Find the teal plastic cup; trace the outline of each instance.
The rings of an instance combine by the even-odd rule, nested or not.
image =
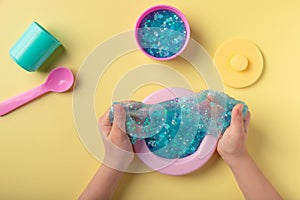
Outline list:
[[[47,59],[61,44],[58,40],[45,29],[40,25],[36,22],[33,22],[29,27],[18,40],[10,50],[10,55],[13,60],[20,66],[24,69],[30,72],[36,71]]]

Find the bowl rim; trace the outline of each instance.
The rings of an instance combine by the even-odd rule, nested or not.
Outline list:
[[[135,38],[139,48],[144,54],[153,59],[158,60],[165,61],[163,60],[168,60],[172,59],[176,57],[182,53],[186,47],[189,41],[190,35],[190,27],[187,19],[183,13],[178,9],[172,6],[163,4],[159,4],[151,7],[145,10],[140,16],[137,21],[135,25]],[[144,49],[140,44],[138,37],[138,30],[140,29],[139,27],[142,21],[148,14],[158,10],[168,10],[173,12],[177,14],[182,20],[185,26],[186,32],[186,36],[185,41],[183,45],[180,50],[173,55],[169,57],[162,58],[158,58],[147,53]]]

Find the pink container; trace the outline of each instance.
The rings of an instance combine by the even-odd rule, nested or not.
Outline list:
[[[190,29],[189,24],[186,18],[181,11],[174,7],[167,5],[158,5],[151,7],[142,13],[143,14],[139,17],[135,26],[135,37],[138,45],[144,54],[153,59],[157,60],[161,60],[161,61],[165,60],[169,60],[174,58],[178,56],[186,47],[188,43],[190,36]],[[185,41],[184,42],[182,47],[176,52],[174,52],[175,54],[169,57],[157,57],[153,56],[146,51],[145,50],[141,45],[140,42],[138,35],[139,30],[142,22],[145,17],[154,12],[161,10],[167,10],[173,12],[178,15],[179,18],[183,21],[186,31]]]
[[[192,154],[186,157],[177,159],[168,159],[157,156],[149,150],[144,140],[138,141],[134,146],[135,151],[139,158],[148,166],[152,169],[159,172],[163,174],[172,175],[176,176],[190,173],[198,169],[206,163],[211,157],[215,151],[218,140],[215,136],[210,135],[206,135],[202,141],[197,151]],[[179,88],[169,88],[167,89],[163,89],[155,92],[146,98],[143,102],[149,104],[153,104],[172,99],[178,97],[191,94],[193,92],[187,89]]]

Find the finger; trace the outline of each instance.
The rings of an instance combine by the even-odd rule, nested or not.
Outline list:
[[[214,102],[214,98],[211,94],[207,94],[207,100],[210,102]]]
[[[242,104],[238,104],[233,108],[232,112],[231,117],[232,115],[231,122],[230,126],[231,126],[233,130],[242,132],[244,128],[244,123],[242,113],[243,106]]]
[[[102,133],[103,134],[107,137],[109,134],[112,128],[112,124],[111,124],[109,119],[110,107],[99,119],[98,124],[100,129]]]
[[[246,133],[248,133],[249,126],[250,122],[251,115],[249,111],[248,111],[244,119],[244,128]]]
[[[112,134],[116,132],[120,132],[120,131],[125,133],[126,132],[125,127],[126,114],[125,111],[121,105],[114,105],[114,119],[112,127]]]
[[[218,103],[218,99],[219,100],[217,95],[210,92],[206,95],[208,96],[206,97],[209,102],[211,102]]]

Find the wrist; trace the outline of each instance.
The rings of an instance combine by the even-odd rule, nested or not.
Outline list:
[[[131,160],[117,159],[111,159],[106,157],[103,161],[102,164],[109,168],[119,171],[127,171],[127,170],[130,165],[132,161]]]
[[[119,175],[123,174],[123,172],[117,169],[111,167],[107,165],[106,166],[103,162],[100,167],[99,170],[101,170],[105,172],[105,174],[110,176],[111,175]]]
[[[232,169],[234,169],[238,167],[238,166],[242,166],[242,164],[251,160],[252,160],[249,154],[247,153],[249,152],[244,152],[244,153],[237,155],[230,155],[224,158],[223,156],[223,159],[228,166]]]

